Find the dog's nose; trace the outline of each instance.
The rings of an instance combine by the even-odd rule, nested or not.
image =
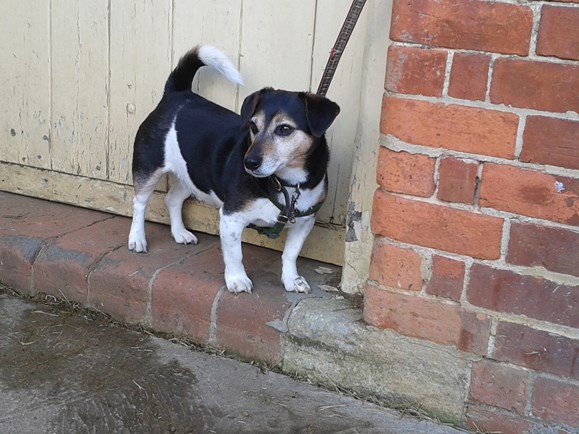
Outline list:
[[[258,156],[249,155],[244,159],[244,164],[247,169],[251,171],[253,171],[257,169],[261,166],[262,162],[262,158]]]

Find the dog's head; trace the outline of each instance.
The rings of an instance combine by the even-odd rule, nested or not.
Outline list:
[[[308,157],[317,146],[324,141],[324,134],[339,113],[339,106],[325,97],[313,94],[301,92],[290,92],[265,88],[248,96],[244,101],[241,111],[241,116],[243,128],[248,128],[250,136],[250,145],[245,155],[244,162],[246,171],[256,177],[267,177],[283,169],[303,168]]]

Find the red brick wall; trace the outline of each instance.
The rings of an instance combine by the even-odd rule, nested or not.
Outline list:
[[[382,141],[378,156],[378,189],[375,194],[372,224],[375,239],[363,314],[369,324],[415,338],[454,347],[473,362],[464,424],[481,430],[509,432],[541,431],[570,432],[579,427],[579,182],[579,0],[542,1],[524,0],[394,0],[391,31],[381,122]]]

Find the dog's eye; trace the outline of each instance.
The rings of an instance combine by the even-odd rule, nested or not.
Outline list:
[[[254,135],[258,133],[260,131],[255,123],[256,122],[251,121],[249,125],[251,131]]]
[[[277,135],[284,136],[290,135],[294,130],[294,128],[289,125],[285,124],[281,124],[283,125],[279,125],[275,130],[275,132]]]

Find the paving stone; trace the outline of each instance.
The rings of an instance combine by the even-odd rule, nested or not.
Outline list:
[[[52,240],[41,252],[36,259],[33,266],[34,272],[34,284],[36,291],[51,294],[57,297],[79,302],[84,304],[88,304],[88,278],[93,268],[98,265],[100,259],[110,252],[126,245],[126,239],[130,224],[129,219],[118,217],[110,217],[107,219]]]

